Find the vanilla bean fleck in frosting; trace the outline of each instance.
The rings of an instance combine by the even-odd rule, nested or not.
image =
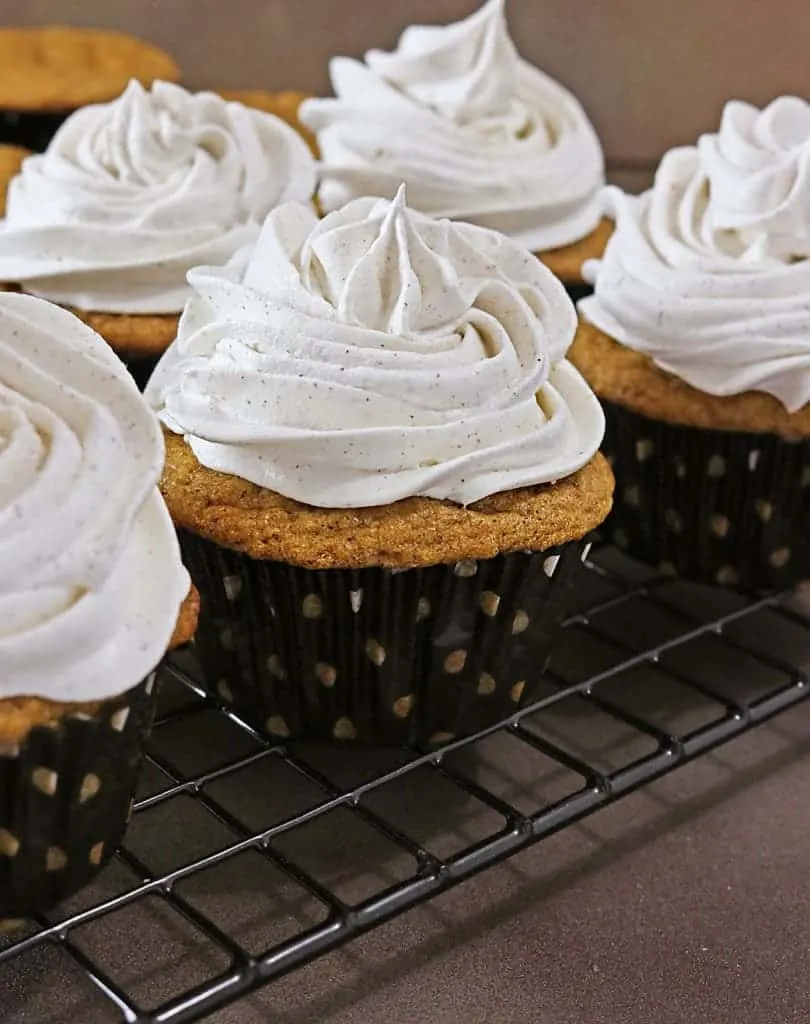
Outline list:
[[[160,428],[126,371],[102,339],[70,313],[37,298],[7,292],[0,297],[0,697],[36,696],[58,701],[91,701],[124,692],[150,674],[167,649],[190,582],[180,560],[176,534],[156,485],[164,462]]]
[[[602,260],[585,265],[596,292],[579,303],[583,317],[620,342],[651,357],[657,365],[710,395],[727,396],[752,390],[770,393],[792,413],[810,401],[810,104],[795,97],[781,97],[761,111],[748,103],[730,102],[724,110],[719,132],[702,136],[696,147],[673,149],[662,159],[652,189],[637,198],[609,188],[605,197],[617,225]]]
[[[394,200],[360,198],[320,220],[306,207],[292,203],[271,212],[256,246],[224,268],[199,268],[189,276],[195,293],[181,319],[178,338],[156,369],[145,395],[169,429],[184,435],[202,465],[237,476],[312,506],[335,507],[375,506],[418,494],[468,504],[498,491],[555,481],[576,471],[592,458],[602,439],[604,420],[595,397],[565,356],[575,330],[575,311],[558,280],[524,249],[494,231],[427,217],[406,208],[403,188]]]
[[[25,290],[64,305],[107,313],[179,314],[189,294],[186,273],[197,264],[225,262],[240,248],[256,239],[260,225],[271,208],[286,201],[308,201],[315,188],[315,164],[303,139],[282,120],[208,93],[191,94],[173,83],[157,82],[148,90],[134,80],[115,102],[81,108],[66,120],[44,154],[28,158],[9,188],[5,221],[0,223],[0,280],[22,284]]]
[[[369,51],[364,62],[336,57],[329,66],[336,98],[307,100],[300,109],[301,121],[316,133],[322,160],[319,200],[326,211],[338,208],[350,199],[366,195],[393,196],[402,181],[407,184],[410,206],[431,215],[458,219],[502,231],[537,252],[576,242],[594,230],[602,216],[597,196],[605,178],[600,143],[582,107],[571,93],[520,57],[508,33],[503,0],[489,0],[480,10],[462,21],[446,26],[414,26],[405,30],[394,52]]]

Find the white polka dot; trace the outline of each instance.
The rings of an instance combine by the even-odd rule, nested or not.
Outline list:
[[[515,703],[520,702],[525,688],[525,681],[518,681],[510,688],[510,699]]]
[[[124,707],[114,712],[110,719],[110,727],[117,732],[123,732],[130,714],[130,707]]]
[[[334,687],[337,677],[337,671],[335,667],[326,663],[320,662],[316,664],[315,671],[316,676],[322,684],[328,688]]]
[[[6,829],[0,827],[0,855],[11,858],[18,854],[20,847],[20,843],[16,836]]]
[[[89,862],[93,865],[97,867],[101,865],[105,847],[105,843],[102,841],[95,844],[91,849],[89,853]]]
[[[682,480],[686,478],[687,474],[687,467],[683,458],[677,455],[674,459],[674,471],[677,478]]]
[[[772,518],[773,512],[773,506],[770,501],[763,499],[757,499],[755,503],[755,512],[759,519],[764,522],[768,522]]]
[[[465,559],[457,562],[454,567],[454,572],[456,576],[467,578],[475,576],[478,570],[478,565],[477,561],[470,559]]]
[[[243,582],[241,577],[237,575],[228,575],[223,578],[223,584],[228,601],[233,602],[237,599],[241,592],[243,587]]]
[[[455,737],[455,733],[444,731],[438,731],[431,735],[428,742],[432,745],[437,745],[451,742]]]
[[[484,673],[480,676],[477,688],[477,693],[482,696],[488,696],[495,692],[497,684],[493,676],[487,673]]]
[[[335,723],[332,732],[335,739],[345,741],[356,739],[356,728],[349,718],[345,717],[341,717]]]
[[[648,439],[640,439],[636,441],[635,448],[636,458],[639,463],[643,462],[650,458],[654,452],[654,445],[652,441]]]
[[[730,522],[728,518],[721,514],[716,514],[711,516],[710,521],[710,529],[713,535],[719,538],[723,538],[727,536],[730,528]]]
[[[384,646],[375,639],[370,638],[366,641],[365,648],[365,652],[370,661],[374,664],[379,667],[383,665],[386,659],[386,651]]]
[[[708,476],[713,479],[720,479],[726,474],[726,463],[724,458],[719,455],[714,455],[708,460],[706,472]]]
[[[753,449],[748,453],[748,468],[750,472],[754,472],[758,465],[761,453],[759,450]]]
[[[512,634],[515,635],[522,633],[528,628],[530,622],[528,614],[522,610],[518,610],[514,617],[512,625]]]
[[[19,744],[8,742],[0,742],[0,757],[5,758],[17,758],[20,754],[20,749]],[[72,715],[69,717],[76,717]]]
[[[683,529],[683,521],[682,517],[678,511],[674,509],[667,509],[664,516],[666,525],[671,532],[679,535]]]
[[[543,564],[543,569],[546,576],[550,578],[553,577],[554,573],[559,562],[559,555],[556,555],[545,557]]]
[[[216,688],[218,694],[223,700],[229,703],[233,703],[233,694],[228,681],[224,679],[220,679],[217,683]]]
[[[290,736],[290,731],[286,722],[282,716],[278,715],[274,715],[269,717],[266,721],[266,729],[270,734],[286,738]]]
[[[420,597],[417,603],[416,614],[416,620],[420,621],[430,616],[431,612],[431,605],[429,600],[425,597]]]
[[[83,804],[96,796],[102,787],[102,783],[100,777],[94,773],[89,773],[84,776],[79,793],[79,803]]]
[[[267,658],[266,664],[267,668],[271,675],[278,679],[285,679],[286,673],[280,662],[278,655],[274,654]]]
[[[363,588],[357,590],[353,590],[349,592],[350,607],[355,614],[359,613],[363,602]]]
[[[54,796],[57,790],[59,777],[56,771],[41,766],[34,769],[31,777],[33,786],[39,791],[45,795],[50,796]]]
[[[773,551],[769,557],[769,562],[772,567],[777,568],[783,568],[789,561],[791,557],[791,550],[787,547],[783,547]]]
[[[305,619],[315,619],[320,618],[323,614],[323,603],[320,597],[316,594],[312,593],[305,596],[302,602],[302,613]]]
[[[739,581],[739,574],[733,566],[725,565],[718,570],[716,577],[717,583],[721,585],[731,586],[735,584]]]
[[[53,846],[48,848],[46,855],[45,866],[46,871],[50,872],[63,870],[67,866],[68,860],[66,853],[59,847]]]
[[[398,698],[394,702],[392,708],[395,717],[403,719],[409,716],[414,706],[415,698],[413,694],[409,694]]]
[[[640,490],[638,485],[632,484],[624,487],[623,492],[623,498],[626,505],[633,507],[638,507],[640,504]]]
[[[457,674],[461,672],[466,664],[467,652],[461,648],[452,652],[445,657],[443,664],[445,672],[449,674]]]
[[[491,591],[483,591],[479,598],[479,602],[481,609],[486,616],[493,617],[497,614],[501,599],[499,595]]]

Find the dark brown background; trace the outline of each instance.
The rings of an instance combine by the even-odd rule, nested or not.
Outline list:
[[[513,34],[523,54],[572,88],[586,104],[603,139],[609,157],[623,162],[654,160],[666,147],[691,140],[699,130],[714,126],[723,101],[732,96],[763,102],[784,91],[810,96],[810,62],[806,56],[810,13],[807,0],[509,0],[508,13]],[[0,0],[0,23],[65,23],[111,26],[160,42],[178,58],[190,86],[294,87],[324,92],[328,87],[326,64],[332,54],[359,55],[370,46],[390,46],[406,23],[451,20],[475,9],[476,0],[19,0]]]

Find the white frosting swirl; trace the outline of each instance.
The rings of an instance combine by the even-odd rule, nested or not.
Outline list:
[[[344,58],[334,59],[329,67],[336,99],[308,100],[301,106],[300,119],[316,133],[323,160],[319,198],[326,211],[336,209],[352,198],[367,195],[393,196],[402,181],[407,184],[410,206],[435,216],[455,218],[498,230],[536,251],[560,247],[582,238],[595,228],[601,216],[597,195],[605,177],[600,143],[579,102],[566,89],[520,58],[507,31],[503,0],[489,0],[479,11],[463,21],[443,27],[414,26],[404,32],[394,53],[370,51],[364,63]]]
[[[784,97],[760,112],[746,103],[727,104],[719,134],[701,137],[698,146],[675,149],[664,156],[651,190],[636,198],[609,188],[605,197],[617,225],[603,259],[586,268],[595,281],[595,294],[580,302],[581,315],[617,340],[650,356],[660,367],[710,395],[727,396],[753,390],[771,393],[792,413],[810,401],[810,121],[810,107],[802,101]]]
[[[560,283],[530,254],[499,234],[468,225],[435,220],[406,209],[402,189],[394,201],[361,198],[319,221],[309,209],[292,203],[271,213],[256,247],[226,268],[198,268],[189,277],[196,293],[182,316],[178,338],[156,369],[145,394],[167,426],[185,437],[200,462],[311,505],[327,507],[376,506],[418,494],[467,504],[499,491],[556,480],[582,467],[595,454],[603,435],[603,415],[594,395],[564,356],[575,331],[575,312]]]
[[[175,531],[155,485],[162,468],[163,449],[159,426],[120,362],[97,335],[68,312],[28,295],[0,294],[0,637],[0,697],[37,696],[59,701],[90,701],[121,693],[146,677],[166,651],[190,580],[180,560]]]
[[[85,107],[72,115],[58,131],[45,154],[29,158],[9,188],[6,217],[0,229],[0,280],[22,283],[28,292],[81,309],[115,313],[179,313],[189,295],[186,273],[197,264],[225,262],[242,246],[253,241],[268,210],[285,201],[310,199],[315,187],[315,163],[303,139],[280,119],[208,93],[191,94],[176,85],[157,81],[148,91],[134,80],[120,98],[109,104]]]

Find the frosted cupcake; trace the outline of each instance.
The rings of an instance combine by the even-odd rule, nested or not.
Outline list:
[[[150,91],[132,81],[122,96],[111,104],[86,107],[67,119],[44,154],[27,160],[8,188],[6,216],[0,229],[0,279],[73,310],[101,334],[134,371],[143,376],[176,334],[178,317],[189,294],[186,273],[195,265],[227,261],[239,248],[256,240],[263,217],[277,204],[292,200],[309,201],[315,186],[315,163],[303,139],[282,120],[207,93],[191,94],[177,86],[159,81]]]
[[[189,639],[196,620],[196,594],[189,598],[189,577],[182,565],[173,526],[155,485],[164,459],[160,429],[120,362],[98,336],[67,312],[31,296],[0,294],[0,638],[0,927],[45,911],[86,883],[108,859],[123,835],[154,704],[153,673],[169,645]]]
[[[527,251],[495,232],[410,212],[401,190],[394,201],[361,198],[319,220],[311,210],[293,203],[270,214],[255,249],[224,268],[201,268],[189,274],[194,293],[181,319],[179,335],[150,380],[147,396],[169,431],[162,489],[180,533],[186,561],[203,597],[203,621],[198,643],[209,686],[255,725],[276,735],[380,743],[437,743],[500,719],[532,699],[590,531],[604,519],[610,507],[613,478],[598,450],[604,421],[596,399],[564,356],[577,322],[561,284]]]
[[[414,26],[404,32],[394,52],[369,51],[363,61],[335,57],[329,66],[335,98],[307,100],[300,109],[300,120],[315,133],[322,160],[318,198],[324,211],[334,210],[353,198],[365,195],[393,196],[402,181],[406,182],[410,206],[435,217],[447,217],[498,230],[538,254],[568,287],[582,287],[581,267],[585,259],[600,255],[610,228],[602,219],[598,195],[604,180],[603,157],[596,133],[575,96],[520,57],[507,31],[503,0],[489,0],[478,12],[460,22],[444,27]]]
[[[612,521],[614,540],[640,558],[685,576],[744,587],[782,587],[810,575],[810,185],[810,104],[787,96],[762,109],[734,101],[725,107],[719,133],[702,136],[697,146],[673,150],[663,158],[652,189],[640,197],[609,191],[616,229],[602,261],[595,268],[595,294],[579,305],[584,321],[571,355],[604,402],[608,423],[606,449],[614,458],[620,487]]]
[[[177,81],[180,73],[173,59],[157,46],[128,35],[108,30],[51,25],[38,27],[1,27],[0,35],[0,142],[20,145],[36,151],[44,150],[58,128],[72,111],[87,104],[110,101],[120,94],[130,80],[135,79],[147,86],[156,80]]]

